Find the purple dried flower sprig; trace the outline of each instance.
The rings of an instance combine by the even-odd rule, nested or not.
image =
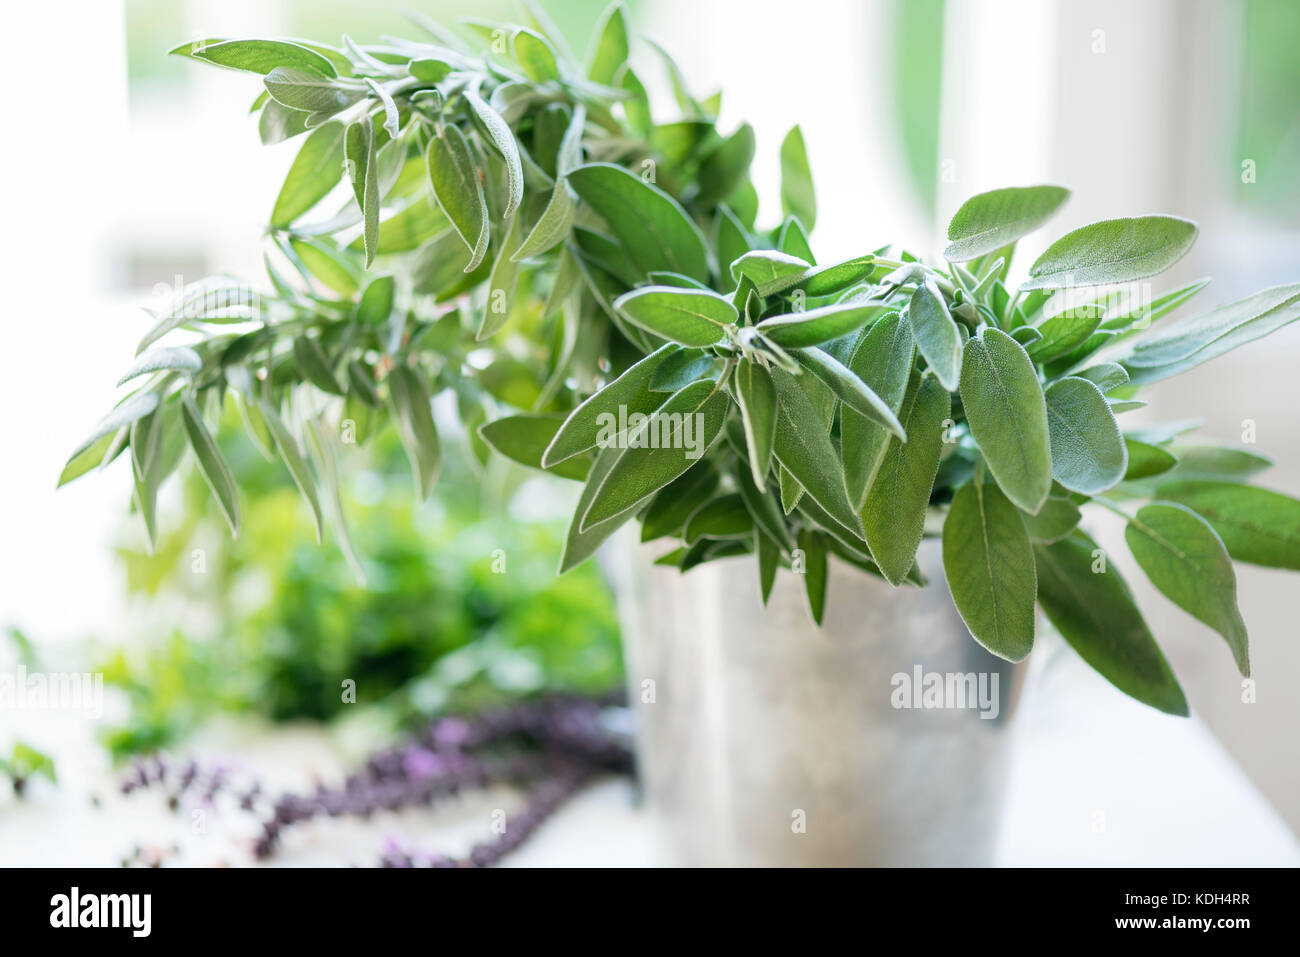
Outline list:
[[[124,795],[156,786],[169,789],[168,805],[177,811],[184,799],[215,807],[218,797],[230,795],[240,812],[256,815],[261,823],[252,853],[261,861],[275,854],[286,828],[324,816],[369,819],[374,813],[426,806],[464,791],[499,785],[522,787],[527,795],[524,807],[510,816],[504,832],[476,845],[461,859],[409,848],[393,837],[386,841],[378,863],[387,867],[491,867],[526,840],[568,799],[600,773],[632,773],[634,760],[628,742],[608,725],[606,708],[619,703],[616,695],[600,699],[571,695],[553,695],[467,716],[442,716],[403,744],[377,749],[338,786],[318,785],[309,795],[286,792],[272,799],[256,779],[225,764],[202,765],[191,759],[179,763],[164,753],[138,757],[120,783]]]

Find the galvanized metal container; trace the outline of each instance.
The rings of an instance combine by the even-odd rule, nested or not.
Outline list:
[[[824,626],[817,628],[809,616],[801,577],[781,571],[766,609],[760,601],[753,558],[725,559],[682,573],[652,564],[653,550],[627,545],[615,561],[624,624],[629,690],[639,716],[639,766],[649,813],[662,831],[674,862],[707,866],[982,865],[990,863],[1003,800],[1011,721],[1024,670],[986,652],[972,639],[954,609],[943,581],[938,542],[926,540],[918,559],[932,582],[926,588],[894,587],[833,559]]]

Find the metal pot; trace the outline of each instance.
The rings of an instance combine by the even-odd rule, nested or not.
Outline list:
[[[896,588],[833,558],[825,619],[820,629],[811,620],[800,575],[780,571],[767,607],[760,602],[755,561],[749,556],[710,563],[686,573],[652,564],[655,551],[643,546],[625,547],[616,575],[622,609],[630,697],[639,715],[638,763],[650,816],[662,828],[674,863],[712,866],[989,865],[1003,802],[1010,722],[1024,670],[988,653],[973,640],[954,609],[943,580],[938,541],[924,541],[918,559],[931,584]]]

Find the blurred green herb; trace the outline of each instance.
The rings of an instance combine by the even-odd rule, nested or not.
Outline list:
[[[436,505],[413,507],[401,449],[389,433],[358,455],[368,467],[352,462],[342,491],[349,514],[356,516],[356,542],[368,584],[358,584],[342,552],[316,547],[314,526],[285,470],[259,457],[238,438],[238,423],[227,418],[218,441],[252,492],[239,540],[222,542],[222,526],[203,505],[210,493],[196,471],[183,482],[186,518],[149,553],[136,547],[121,547],[130,590],[160,607],[180,608],[188,626],[110,653],[102,665],[106,683],[127,692],[129,719],[106,732],[106,745],[115,757],[162,747],[217,713],[254,714],[273,720],[334,718],[355,707],[380,706],[396,724],[449,707],[472,709],[520,695],[557,690],[603,692],[618,684],[622,672],[617,626],[609,592],[594,565],[557,579],[553,570],[563,527],[525,520],[480,507],[482,480],[458,445],[450,442]],[[346,681],[355,682],[355,705],[344,702]]]

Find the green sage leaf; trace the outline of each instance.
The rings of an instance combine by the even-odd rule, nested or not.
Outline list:
[[[775,387],[767,370],[748,359],[743,359],[737,367],[734,380],[736,397],[741,413],[751,474],[758,491],[765,491],[767,477],[770,467],[777,420],[777,401]]]
[[[342,123],[332,122],[320,126],[308,136],[292,164],[275,202],[270,221],[273,227],[287,227],[331,192],[338,183],[343,170],[345,129]]]
[[[620,3],[613,3],[606,9],[596,30],[597,38],[588,69],[588,78],[595,83],[609,86],[613,84],[618,71],[627,62],[629,51],[629,33],[626,8]]]
[[[837,521],[861,537],[861,520],[847,499],[842,465],[829,436],[829,422],[825,431],[815,425],[825,420],[822,411],[816,406],[799,380],[806,376],[795,377],[775,366],[771,371],[779,402],[778,417],[774,438],[774,454],[786,472]],[[788,499],[784,478],[782,484],[783,503]]]
[[[1189,508],[1175,503],[1155,502],[1140,509],[1126,527],[1125,536],[1129,548],[1151,582],[1169,599],[1190,614],[1220,633],[1228,643],[1241,675],[1250,675],[1246,627],[1237,606],[1235,573],[1226,547],[1208,523]]]
[[[470,260],[463,270],[471,274],[482,261],[488,249],[489,223],[486,199],[468,142],[457,126],[445,125],[429,142],[426,158],[433,194],[440,208],[470,252]]]
[[[994,654],[1011,661],[1021,661],[1031,652],[1035,633],[1035,600],[1037,581],[1033,548],[1021,515],[995,484],[976,481],[957,490],[943,525],[943,564],[952,598],[966,626],[978,642]]]
[[[269,429],[275,445],[293,480],[310,509],[312,515],[317,545],[321,544],[323,537],[323,519],[314,477],[303,456],[300,446],[283,422],[274,407],[266,400],[258,400],[258,408]]]
[[[861,336],[851,355],[848,369],[881,398],[892,412],[898,413],[906,393],[915,347],[910,328],[899,314],[893,313],[881,318]],[[880,466],[890,439],[890,430],[873,419],[846,406],[841,414],[842,449],[847,490],[851,504],[860,510]]]
[[[1022,347],[1001,331],[987,328],[965,345],[960,384],[960,395],[970,430],[999,486],[1020,510],[1035,514],[1049,495],[1052,479],[1052,460],[1049,441],[1047,407],[1034,366]]]
[[[597,163],[579,167],[568,174],[568,181],[583,201],[602,217],[636,266],[644,273],[657,270],[676,272],[706,283],[710,280],[707,248],[702,234],[677,201],[657,187],[644,182],[635,174],[612,164]]]
[[[961,379],[963,359],[963,340],[942,296],[932,280],[927,279],[916,288],[905,310],[912,334],[923,357],[947,390],[957,391]]]
[[[774,250],[754,250],[746,252],[730,266],[731,275],[738,283],[742,277],[748,277],[753,281],[760,296],[769,296],[794,286],[813,268],[806,260]]]
[[[1177,464],[1178,460],[1174,455],[1164,448],[1126,436],[1124,440],[1128,456],[1128,465],[1124,476],[1125,480],[1138,480],[1167,472]]]
[[[301,69],[329,77],[338,75],[335,66],[328,58],[301,44],[282,40],[247,39],[243,40],[223,40],[215,39],[191,42],[174,48],[168,53],[187,56],[232,69],[266,75],[280,67]]]
[[[903,401],[898,415],[906,430],[907,442],[891,437],[861,510],[861,521],[872,557],[883,575],[891,584],[898,585],[907,577],[915,562],[915,556],[924,532],[925,517],[938,468],[946,421],[952,409],[949,394],[935,379],[926,377],[913,387]]]
[[[332,115],[364,98],[361,90],[341,86],[335,81],[316,72],[290,67],[277,67],[266,75],[264,82],[269,95],[286,108],[313,114]]]
[[[492,448],[507,458],[531,468],[542,469],[542,456],[566,418],[561,414],[518,414],[497,419],[479,427],[478,433]],[[586,458],[573,457],[559,463],[550,471],[559,476],[581,481],[587,478],[591,462]]]
[[[387,379],[390,404],[395,428],[412,466],[418,500],[426,500],[432,492],[441,464],[441,445],[432,415],[431,398],[423,378],[415,371],[404,365],[396,365],[390,372]]]
[[[518,146],[511,128],[501,116],[475,92],[468,90],[463,94],[488,135],[488,139],[501,155],[506,164],[508,199],[502,215],[506,220],[515,214],[523,197],[524,187],[522,163]]]
[[[1146,384],[1184,372],[1237,347],[1265,336],[1300,318],[1300,283],[1269,289],[1217,308],[1209,313],[1181,320],[1153,333],[1144,334],[1127,357],[1121,360],[1135,384]]]
[[[1195,242],[1198,228],[1192,221],[1172,216],[1145,216],[1104,221],[1076,229],[1052,244],[1030,267],[1029,278],[1022,286],[1022,290],[1125,283],[1163,272],[1184,256]]]
[[[812,176],[802,132],[796,124],[787,134],[780,149],[782,215],[796,215],[808,230],[814,229],[816,218],[816,202]]]
[[[363,216],[363,238],[366,266],[370,265],[377,252],[378,240],[378,219],[380,211],[379,174],[375,160],[375,143],[373,123],[369,117],[364,117],[348,126],[345,135],[345,151],[355,198]]]
[[[701,347],[715,344],[723,338],[724,327],[735,324],[738,318],[737,310],[728,299],[715,293],[664,286],[647,286],[628,292],[615,301],[614,306],[622,315],[637,326],[664,338],[688,346]]]
[[[884,427],[899,439],[906,441],[906,433],[890,405],[839,361],[821,349],[812,347],[795,351],[793,356],[802,367],[825,383],[847,408]]]
[[[128,371],[119,378],[117,385],[121,385],[139,376],[160,371],[176,371],[192,375],[202,368],[202,359],[194,349],[185,346],[161,347],[149,349],[139,355]]]
[[[828,552],[822,536],[810,529],[801,529],[798,535],[797,546],[803,556],[803,565],[802,572],[811,615],[815,623],[821,626],[824,614],[828,581]]]
[[[625,423],[632,414],[648,414],[660,406],[664,398],[649,388],[654,371],[665,358],[678,350],[678,346],[669,343],[635,363],[616,379],[589,397],[571,412],[543,454],[542,467],[551,468],[565,460],[595,447],[610,421]]]
[[[1034,186],[1005,188],[982,193],[968,199],[958,210],[949,223],[947,234],[950,244],[944,252],[945,258],[951,262],[966,262],[997,251],[1044,225],[1070,196],[1069,191],[1058,186]]]
[[[1055,628],[1087,663],[1120,690],[1138,700],[1165,713],[1182,716],[1189,714],[1185,696],[1137,607],[1122,576],[1095,543],[1080,531],[1065,539],[1035,548],[1039,604]]]
[[[678,477],[698,461],[721,431],[729,405],[729,398],[711,380],[694,383],[670,397],[638,428],[630,429],[621,443],[625,448],[623,454],[606,475],[582,519],[581,529],[585,530],[634,506]]]
[[[1053,477],[1069,490],[1090,495],[1100,494],[1124,479],[1128,464],[1128,452],[1114,416],[1104,396],[1092,382],[1078,377],[1065,377],[1045,389]]]
[[[240,526],[240,516],[237,487],[232,474],[219,448],[204,424],[200,412],[189,395],[184,395],[180,407],[183,426],[190,445],[195,454],[199,470],[217,503],[233,537],[238,537]]]
[[[818,345],[854,333],[890,310],[888,306],[877,302],[867,301],[836,304],[800,312],[785,314],[764,319],[755,328],[768,340],[783,348],[805,348]]]
[[[1300,570],[1300,501],[1277,492],[1226,481],[1194,480],[1163,483],[1157,490],[1158,497],[1190,508],[1204,519],[1219,536],[1232,559],[1268,567]]]

